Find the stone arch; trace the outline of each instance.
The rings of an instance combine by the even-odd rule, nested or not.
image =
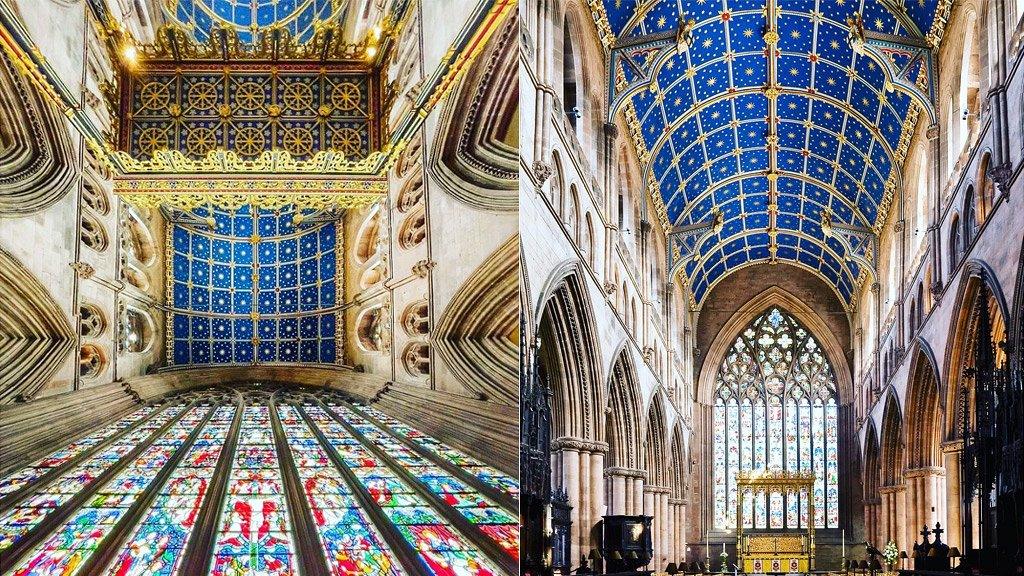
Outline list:
[[[79,367],[79,374],[82,379],[95,379],[99,377],[106,368],[108,361],[106,352],[99,346],[95,344],[85,344],[80,348]]]
[[[157,249],[153,236],[148,227],[139,214],[136,213],[134,209],[128,208],[125,229],[127,236],[127,245],[131,253],[135,259],[145,266],[151,266],[156,262],[157,254]]]
[[[401,213],[406,213],[414,209],[422,203],[424,195],[424,181],[422,172],[416,172],[403,183],[398,195],[396,206],[397,210]]]
[[[683,429],[681,424],[678,420],[673,428],[670,443],[670,456],[668,464],[670,486],[672,497],[678,499],[686,498],[688,490],[689,465],[686,446],[683,435]]]
[[[423,206],[419,206],[408,215],[402,224],[399,233],[399,243],[401,247],[408,250],[414,248],[419,245],[425,240],[427,231],[426,212]]]
[[[912,351],[908,392],[904,412],[907,418],[907,441],[908,467],[915,468],[941,465],[941,455],[940,446],[942,438],[941,429],[943,407],[940,402],[939,373],[933,354],[927,344],[918,338]]]
[[[439,134],[447,135],[435,150],[431,168],[441,186],[451,195],[468,204],[483,209],[508,211],[518,209],[518,34],[518,19],[506,19],[468,69],[444,107]]]
[[[980,223],[984,223],[994,206],[995,198],[995,181],[988,175],[991,168],[991,150],[985,150],[979,163],[977,178],[977,214]]]
[[[865,500],[873,500],[877,497],[881,479],[881,453],[879,439],[875,424],[873,420],[869,418],[864,443],[864,458],[863,481],[865,496]]]
[[[596,329],[592,308],[583,280],[583,273],[576,262],[569,262],[557,267],[546,284],[536,309],[542,311],[537,320],[536,334],[540,337],[539,367],[549,381],[552,392],[552,439],[565,436],[595,441],[604,441],[604,428],[598,424],[599,410],[604,406]]]
[[[0,405],[17,400],[28,400],[34,398],[57,371],[76,345],[76,329],[70,324],[64,311],[41,282],[11,254],[0,248],[0,313],[0,326],[3,326],[7,342],[0,349]]]
[[[798,298],[778,286],[772,286],[749,300],[734,313],[723,325],[709,347],[700,369],[697,385],[697,401],[706,405],[712,405],[716,386],[716,377],[723,358],[736,339],[737,334],[759,315],[771,306],[779,306],[787,311],[812,333],[817,341],[822,347],[835,373],[839,403],[846,404],[853,400],[853,383],[851,371],[841,344],[824,321],[817,313]]]
[[[63,198],[72,188],[76,179],[75,153],[65,118],[59,112],[19,71],[5,51],[0,56],[0,122],[4,129],[0,131],[0,216],[23,216],[45,209]]]
[[[897,397],[894,392],[890,392],[886,400],[882,418],[881,448],[881,480],[883,486],[895,486],[902,483],[906,455],[903,431],[903,418]]]
[[[944,440],[951,440],[959,437],[960,432],[957,428],[958,400],[965,368],[972,365],[977,318],[975,313],[979,297],[985,292],[989,299],[988,306],[995,342],[1005,337],[1009,313],[1004,296],[996,276],[988,265],[978,260],[969,260],[964,266],[957,292],[946,345],[945,362],[941,376],[943,404],[947,407],[943,431]],[[1005,360],[1005,352],[996,344],[997,362],[1000,353]]]
[[[363,222],[360,226],[356,234],[355,251],[355,258],[357,263],[364,264],[377,255],[379,248],[379,241],[381,234],[381,211],[379,206],[374,206],[370,210]]]
[[[356,329],[356,344],[363,350],[367,352],[378,352],[382,350],[384,341],[384,325],[382,316],[383,312],[382,306],[373,306],[360,312],[355,321]]]
[[[641,416],[642,400],[639,380],[634,363],[627,347],[623,346],[615,355],[609,374],[608,393],[609,401],[606,416],[605,433],[609,447],[608,466],[640,470],[645,469],[645,454],[642,450],[643,436],[639,428],[646,419]]]
[[[97,217],[83,210],[81,216],[80,237],[83,244],[94,250],[101,252],[105,250],[108,246],[109,242],[106,231],[103,225]]]
[[[666,445],[669,439],[666,423],[665,409],[663,405],[664,399],[657,392],[652,398],[645,418],[646,432],[644,437],[643,446],[645,454],[645,467],[648,483],[660,487],[668,487],[670,479],[668,456],[669,451]]]
[[[430,375],[430,354],[429,345],[424,342],[410,342],[405,348],[402,355],[403,363],[407,373],[411,376],[416,377],[422,377]]]
[[[122,350],[129,353],[144,353],[150,350],[156,341],[156,327],[152,316],[146,311],[129,305],[125,310],[121,323],[120,344]]]
[[[81,336],[85,338],[95,338],[101,335],[105,331],[107,323],[106,316],[98,306],[90,303],[82,303],[79,308],[79,331]]]
[[[434,349],[461,382],[480,397],[510,405],[516,405],[519,400],[519,353],[516,333],[519,326],[519,305],[517,296],[519,240],[518,235],[513,235],[494,251],[477,270],[473,272],[453,296],[447,307],[441,314],[433,334]]]
[[[426,299],[422,299],[409,304],[403,312],[401,319],[401,323],[406,332],[411,336],[420,336],[428,334],[430,330],[429,321],[429,307]]]

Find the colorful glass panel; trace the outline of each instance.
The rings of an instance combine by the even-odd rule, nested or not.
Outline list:
[[[361,407],[360,409],[389,427],[391,431],[400,436],[407,438],[421,447],[460,467],[479,478],[483,482],[517,499],[519,494],[519,485],[518,480],[491,467],[431,437],[372,407]],[[402,447],[403,453],[409,449]]]
[[[515,513],[500,506],[449,465],[456,466],[501,491],[518,494],[515,480],[394,420],[366,419],[347,406],[335,406],[364,437],[350,434],[346,425],[315,404],[307,407],[314,426],[294,407],[279,403],[276,411],[284,433],[278,437],[265,392],[247,395],[245,409],[199,400],[192,405],[181,401],[163,407],[148,407],[54,452],[31,466],[49,469],[79,459],[59,476],[39,483],[0,519],[0,541],[6,549],[30,534],[31,542],[22,542],[11,573],[71,576],[87,567],[106,576],[179,575],[194,531],[202,527],[201,518],[209,518],[213,549],[207,565],[212,575],[297,574],[301,568],[295,545],[290,506],[307,506],[311,515],[296,514],[294,518],[311,518],[327,565],[335,576],[379,574],[398,576],[406,572],[391,548],[400,545],[415,553],[425,574],[489,576],[500,572],[476,543],[488,537],[513,558],[518,558],[519,528]],[[63,522],[46,534],[31,531],[62,506]],[[224,474],[224,500],[207,496],[218,474]],[[287,494],[285,480],[290,477],[298,480],[302,493]],[[286,441],[290,458],[280,458],[277,443]],[[372,500],[372,511],[361,507],[368,503],[355,490],[365,490]],[[234,429],[238,436],[232,452],[224,452]],[[334,449],[349,473],[335,467]],[[426,450],[411,449],[402,439],[407,437]],[[380,459],[371,443],[384,448],[388,456]],[[73,511],[66,505],[74,500],[83,502]],[[401,426],[401,432],[390,429],[391,423]],[[90,566],[102,557],[105,564]]]
[[[504,530],[486,532],[489,536],[511,556],[518,558],[519,544],[519,530],[518,517],[500,507],[495,503],[448,472],[435,465],[427,459],[410,452],[396,461],[407,470],[432,492],[473,524],[488,525],[504,525]],[[333,404],[331,408],[375,445],[381,447],[389,454],[398,453],[403,447],[400,441],[393,435],[344,406]]]
[[[817,528],[835,528],[839,526],[837,387],[834,372],[819,344],[793,317],[775,306],[761,314],[743,330],[725,356],[718,372],[713,417],[713,493],[715,528],[733,530],[736,523],[736,473],[747,470],[796,470],[813,471],[817,478],[811,493],[815,507],[814,521]],[[809,501],[793,495],[772,494],[748,498],[743,502],[745,525],[771,528],[806,527]],[[749,418],[747,402],[751,405]]]
[[[50,471],[63,465],[108,439],[119,433],[153,412],[155,408],[151,406],[146,406],[124,417],[112,424],[103,427],[70,444],[51,453],[32,464],[8,475],[0,480],[0,496],[15,492],[46,474]]]
[[[210,575],[215,576],[238,576],[255,573],[267,575],[292,575],[296,571],[295,555],[281,471],[273,438],[269,408],[264,405],[245,406],[237,450],[233,457],[226,498],[223,506],[214,549],[214,555]]]
[[[223,445],[235,413],[234,406],[224,406],[217,409],[172,475],[164,485],[123,549],[109,569],[108,574],[120,576],[169,576],[176,573],[193,527],[223,449]]]
[[[280,406],[278,413],[284,427],[289,446],[306,499],[312,511],[323,550],[328,560],[332,573],[336,575],[384,574],[397,575],[399,570],[391,552],[376,527],[369,521],[312,431],[295,408],[290,406]]]
[[[453,528],[425,501],[419,501],[413,506],[408,506],[408,502],[417,500],[416,491],[370,452],[358,450],[351,461],[357,464],[349,467],[358,481],[381,507],[388,518],[396,527],[401,535],[416,551],[420,560],[431,573],[440,576],[459,576],[463,575],[492,576],[498,573],[481,551]],[[309,404],[303,408],[325,435],[333,447],[358,446],[359,440],[350,435],[344,427],[337,424],[327,412],[318,406]],[[363,435],[375,429],[369,422],[361,419],[352,426]]]
[[[154,432],[175,417],[185,408],[182,404],[170,407],[153,417],[125,436],[94,454],[47,484],[39,487],[27,496],[0,520],[0,552],[10,547],[18,541],[30,530],[41,522],[56,508],[63,505],[84,489],[88,489],[93,481],[135,448]]]
[[[139,495],[156,477],[178,450],[188,436],[202,421],[211,408],[197,407],[190,410],[110,480],[99,489],[96,498],[78,510],[14,569],[14,576],[38,576],[49,575],[72,576],[91,556],[135,502]]]

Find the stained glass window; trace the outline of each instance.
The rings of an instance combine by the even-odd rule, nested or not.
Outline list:
[[[93,432],[0,479],[0,572],[21,576],[94,573],[108,576],[202,574],[229,576],[307,573],[313,565],[336,576],[377,574],[496,575],[514,572],[518,559],[518,482],[512,477],[423,433],[391,416],[329,392],[252,385],[231,391],[219,388],[155,402]],[[315,541],[300,542],[299,534],[315,535]]]
[[[814,501],[814,525],[818,528],[835,528],[839,526],[838,503],[839,498],[837,457],[838,397],[834,372],[823,350],[810,332],[783,310],[772,306],[743,330],[727,353],[718,371],[713,409],[713,492],[714,524],[717,529],[733,530],[736,523],[736,474],[741,471],[814,471],[816,479],[812,494]],[[793,495],[769,494],[745,501],[744,519],[747,528],[804,528],[808,521],[809,506],[807,500]]]

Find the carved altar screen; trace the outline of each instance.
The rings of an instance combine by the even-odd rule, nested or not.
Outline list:
[[[812,471],[799,472],[740,472],[736,481],[737,500],[736,511],[737,522],[736,526],[738,558],[740,565],[745,573],[804,573],[814,569],[814,523],[807,524],[804,529],[792,528],[788,530],[756,529],[748,533],[744,532],[745,521],[744,504],[747,500],[779,496],[787,498],[806,498],[814,488],[817,479]],[[814,499],[809,499],[809,514],[813,516],[815,508]]]
[[[791,315],[777,307],[771,307],[752,321],[738,336],[723,360],[717,376],[713,412],[713,467],[714,527],[728,531],[736,527],[737,509],[736,480],[740,472],[776,471],[813,473],[814,483],[809,495],[760,494],[743,503],[744,528],[806,528],[811,514],[816,528],[835,528],[839,526],[837,449],[838,423],[838,396],[834,372],[824,352],[814,336]]]

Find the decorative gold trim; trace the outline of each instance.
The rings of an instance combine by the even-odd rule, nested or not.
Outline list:
[[[233,151],[218,149],[211,150],[204,158],[196,160],[187,157],[180,150],[164,149],[155,151],[150,160],[140,160],[123,151],[108,151],[120,166],[121,178],[137,174],[245,174],[280,174],[353,175],[357,174],[375,175],[389,168],[395,155],[405,147],[405,141],[386,151],[377,151],[362,159],[349,160],[340,152],[332,150],[319,151],[308,160],[295,160],[290,153],[282,149],[266,150],[253,160],[245,160]]]

